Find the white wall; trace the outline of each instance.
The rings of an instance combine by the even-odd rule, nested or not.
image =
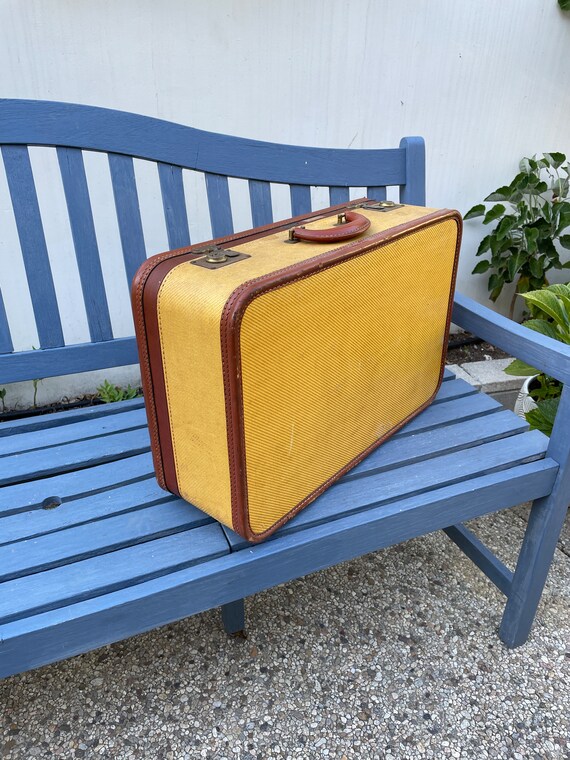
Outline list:
[[[570,153],[570,14],[562,14],[555,0],[489,0],[475,5],[455,0],[397,0],[354,0],[350,4],[336,0],[191,0],[81,0],[0,0],[0,96],[59,100],[105,106],[161,117],[201,128],[277,142],[353,148],[397,146],[400,136],[419,133],[426,138],[428,205],[456,207],[463,212],[514,175],[520,157],[551,149]],[[474,251],[482,233],[477,222],[467,222],[458,288],[484,301],[486,276],[470,277]],[[8,297],[9,316],[21,348],[33,343],[34,331],[26,299]],[[19,263],[0,261],[0,275],[11,280],[2,287],[12,291]],[[72,307],[63,327],[74,340],[83,328]],[[128,317],[114,305],[117,324],[127,331]],[[148,233],[159,250],[161,233],[153,229]],[[62,261],[70,251],[62,244]]]

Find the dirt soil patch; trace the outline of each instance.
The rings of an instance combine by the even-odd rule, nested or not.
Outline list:
[[[467,332],[461,332],[450,335],[446,363],[449,364],[462,364],[468,362],[482,361],[493,359],[507,358],[510,356],[500,349],[486,342],[479,342],[479,339]]]

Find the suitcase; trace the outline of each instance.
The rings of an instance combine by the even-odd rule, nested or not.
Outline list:
[[[142,265],[133,281],[132,298],[154,465],[159,485],[193,504],[250,541],[260,541],[275,531],[431,402],[439,389],[443,374],[461,232],[461,216],[456,212],[363,199],[199,245],[155,255]]]

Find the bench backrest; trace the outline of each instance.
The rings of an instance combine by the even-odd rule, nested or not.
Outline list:
[[[107,154],[114,204],[126,275],[124,298],[128,299],[128,286],[141,261],[158,250],[146,250],[133,158],[154,162],[159,179],[161,207],[154,212],[164,215],[169,248],[184,247],[191,242],[183,175],[184,170],[203,173],[213,238],[234,232],[228,177],[247,179],[253,226],[272,223],[272,183],[289,185],[292,216],[311,212],[311,187],[327,187],[331,205],[348,202],[351,187],[365,188],[369,198],[385,199],[387,186],[397,186],[402,202],[420,205],[425,203],[425,147],[421,137],[402,138],[399,148],[374,150],[327,149],[274,144],[207,132],[153,118],[108,109],[55,102],[16,100],[0,100],[0,145],[25,274],[21,287],[28,290],[37,329],[39,350],[14,351],[11,331],[0,289],[0,384],[137,363],[136,345],[132,337],[114,337],[84,161],[87,150]],[[28,145],[55,148],[66,204],[91,342],[66,346],[42,217]],[[10,266],[8,250],[0,267]],[[0,253],[2,249],[2,230],[0,226]]]

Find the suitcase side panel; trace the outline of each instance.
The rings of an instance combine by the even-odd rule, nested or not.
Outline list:
[[[233,421],[228,431],[232,471],[234,529],[251,540],[262,540],[309,503],[327,487],[431,402],[441,383],[459,247],[461,217],[455,212],[439,212],[388,231],[382,243],[361,241],[320,257],[311,274],[307,263],[254,284],[246,284],[226,307],[225,371],[227,390],[226,408]],[[369,323],[340,323],[339,315],[351,313],[349,301],[332,310],[331,319],[339,322],[339,331],[323,320],[310,340],[311,325],[302,322],[308,316],[318,321],[329,307],[327,297],[344,299],[343,284],[351,282],[346,272],[364,264],[365,270],[375,256],[389,256],[391,249],[404,246],[399,255],[405,263],[412,235],[427,235],[427,256],[437,253],[440,240],[446,249],[444,271],[434,270],[432,258],[427,259],[422,273],[438,296],[432,316],[438,324],[418,332],[426,338],[415,343],[413,333],[404,339],[416,353],[415,362],[408,361],[396,339],[383,367],[354,368],[348,372],[342,370],[355,361],[370,364],[369,341],[382,345],[382,336],[369,329],[381,304],[370,305]],[[386,398],[387,412],[374,402],[375,381],[399,363],[405,365],[400,371],[403,383],[410,375],[409,388],[402,394],[408,405]],[[337,393],[328,395],[327,383],[322,383],[323,370],[328,383],[338,385]],[[414,315],[430,316],[424,303],[417,305]],[[302,380],[312,372],[311,361],[319,366],[307,383]],[[362,419],[362,431],[350,423],[354,417]],[[300,346],[289,340],[290,333],[298,334]],[[377,329],[390,330],[390,320],[386,321]],[[318,451],[325,448],[324,458],[318,463]],[[312,316],[306,306],[316,304]],[[343,444],[333,451],[330,442]],[[304,395],[301,399],[294,397],[298,390]],[[426,381],[425,367],[431,368]],[[385,416],[384,427],[378,423]]]

